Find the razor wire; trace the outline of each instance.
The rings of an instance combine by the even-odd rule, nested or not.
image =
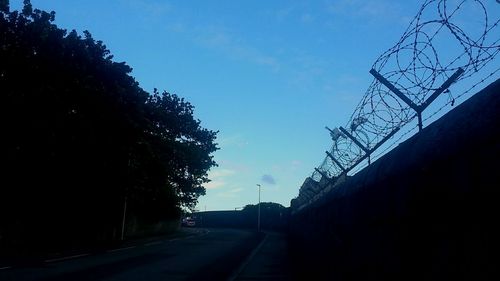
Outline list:
[[[453,104],[455,99],[470,91],[498,72],[498,68],[463,93],[455,97],[451,93],[448,88],[451,84],[471,78],[492,62],[500,51],[500,18],[490,19],[483,0],[465,0],[461,1],[439,0],[426,0],[397,43],[376,59],[370,72],[375,76],[360,102],[344,127],[329,129],[333,144],[319,167],[315,169],[311,177],[317,183],[324,177],[334,180],[352,169],[366,159],[370,162],[370,155],[383,143],[394,136],[401,128],[418,117],[420,126],[422,121],[421,113],[441,92],[448,95],[448,104]],[[397,141],[415,129],[413,128],[401,136]],[[383,82],[376,74],[384,78],[387,82]],[[473,25],[466,22],[473,18]],[[443,105],[438,111],[443,110]],[[386,153],[387,147],[382,153]]]
[[[427,121],[433,118],[441,112],[446,109],[447,106],[453,106],[457,100],[468,94],[471,94],[473,90],[474,90],[488,79],[500,72],[500,67],[495,69],[485,77],[476,83],[475,83],[464,91],[454,96],[445,103],[438,108],[432,113],[427,116],[423,121]],[[372,159],[378,159],[391,149],[397,144],[408,137],[410,134],[418,129],[418,124],[413,124],[410,129],[407,130],[403,133],[398,135],[398,137],[391,141],[391,143],[384,148],[379,151],[375,154],[374,154]],[[364,165],[357,165],[352,171],[353,174],[359,171],[368,166],[365,162]]]

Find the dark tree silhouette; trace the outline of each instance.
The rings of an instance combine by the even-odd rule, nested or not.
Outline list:
[[[260,216],[261,224],[261,228],[265,229],[274,230],[285,230],[287,226],[289,213],[288,209],[282,205],[278,203],[270,202],[261,202],[260,205],[261,218]],[[256,225],[255,219],[258,213],[259,204],[254,205],[250,204],[242,208],[242,213],[246,214],[246,218],[253,224]]]
[[[199,196],[206,192],[202,185],[208,181],[207,172],[215,164],[211,154],[218,149],[215,142],[216,132],[202,128],[199,121],[193,117],[193,105],[174,94],[144,91],[130,74],[132,70],[125,62],[113,62],[113,57],[102,41],[95,41],[87,30],[81,37],[75,30],[69,32],[54,25],[55,13],[33,9],[30,1],[25,0],[22,12],[9,10],[9,1],[0,0],[0,123],[2,139],[1,153],[3,163],[0,192],[0,248],[18,244],[30,247],[28,241],[49,247],[64,240],[89,241],[116,239],[126,197],[130,213],[149,221],[179,217],[181,207],[194,207]]]

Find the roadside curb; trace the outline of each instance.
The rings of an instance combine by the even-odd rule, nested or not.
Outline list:
[[[268,234],[264,232],[264,237],[257,247],[250,253],[247,257],[234,272],[227,280],[228,281],[234,281],[240,275],[250,262],[260,250],[265,243],[266,243],[268,238]]]

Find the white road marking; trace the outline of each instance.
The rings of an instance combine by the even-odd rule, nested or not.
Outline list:
[[[6,266],[4,267],[0,267],[0,270],[9,269],[13,267],[10,266]]]
[[[131,247],[118,248],[118,249],[109,250],[106,252],[114,252],[130,249],[137,247],[135,246],[129,246]]]
[[[243,271],[254,257],[260,250],[267,240],[268,236],[266,233],[265,236],[258,246],[253,250],[247,258],[232,275],[228,280],[229,281],[234,281]]]
[[[91,254],[86,253],[85,254],[81,254],[65,257],[50,259],[44,261],[48,263],[61,261],[65,260],[77,258],[90,255]]]

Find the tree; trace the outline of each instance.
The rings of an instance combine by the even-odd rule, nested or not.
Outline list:
[[[5,13],[9,12],[9,0],[0,0],[0,12],[5,12]]]
[[[281,204],[272,202],[260,202],[261,220],[261,227],[264,229],[285,230],[287,226],[288,222],[289,210]],[[243,207],[242,213],[246,214],[247,220],[256,222],[258,212],[258,208],[259,204],[254,205],[250,204]]]
[[[153,125],[148,133],[151,142],[157,143],[155,154],[165,164],[164,168],[167,182],[174,188],[179,197],[180,204],[191,209],[195,207],[198,197],[205,194],[205,190],[203,184],[208,182],[207,172],[211,167],[216,165],[211,154],[218,149],[215,143],[216,136],[216,132],[205,129],[200,126],[200,121],[193,118],[194,108],[190,103],[175,95],[167,92],[159,93],[155,88],[153,95],[149,97],[147,104],[149,107],[148,113]]]
[[[27,229],[52,229],[56,232],[67,233],[77,228],[82,232],[81,237],[104,237],[117,228],[121,221],[124,198],[128,200],[131,213],[152,221],[179,216],[181,207],[194,207],[199,196],[204,194],[203,184],[207,182],[207,172],[215,163],[211,154],[218,149],[215,140],[217,133],[201,127],[201,123],[193,117],[194,107],[188,102],[174,94],[144,91],[130,74],[132,70],[125,62],[114,62],[111,53],[102,42],[94,40],[87,30],[81,37],[75,30],[68,32],[54,25],[55,13],[33,9],[30,1],[25,0],[23,11],[9,11],[9,1],[0,1],[0,122],[4,144],[0,149],[5,163],[0,191],[0,237],[23,240],[21,233]]]

